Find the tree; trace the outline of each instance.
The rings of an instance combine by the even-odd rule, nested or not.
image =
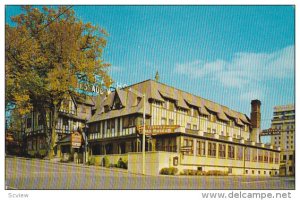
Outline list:
[[[48,155],[52,157],[56,136],[55,127],[57,123],[58,113],[62,100],[69,95],[77,96],[78,94],[74,90],[77,85],[77,78],[79,74],[89,82],[93,82],[95,75],[102,77],[105,86],[108,88],[112,81],[107,72],[109,65],[103,61],[102,54],[107,42],[106,38],[108,35],[105,30],[93,25],[90,23],[85,23],[76,18],[74,10],[70,7],[60,6],[56,9],[45,7],[41,10],[30,6],[22,6],[24,13],[11,18],[15,25],[13,26],[6,24],[5,39],[5,67],[6,89],[5,98],[7,102],[13,102],[21,115],[28,113],[34,108],[41,114],[44,122],[44,132],[48,133],[46,113],[50,111],[52,118],[50,127],[52,136],[48,136],[49,150]]]

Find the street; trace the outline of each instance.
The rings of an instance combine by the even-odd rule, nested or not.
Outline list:
[[[126,170],[104,168],[97,166],[87,166],[54,162],[42,160],[11,157],[7,157],[5,161],[5,177],[6,189],[92,189],[177,189],[295,189],[295,179],[291,177],[267,177],[245,176],[165,176],[161,175],[157,176],[146,176],[128,173]]]

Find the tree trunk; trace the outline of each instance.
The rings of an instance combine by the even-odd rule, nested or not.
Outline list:
[[[57,136],[56,131],[56,127],[58,119],[58,114],[57,105],[58,104],[54,103],[52,108],[51,109],[51,134],[50,143],[49,158],[52,159],[55,155],[54,149],[56,145]]]

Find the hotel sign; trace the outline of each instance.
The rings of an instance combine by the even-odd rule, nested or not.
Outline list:
[[[145,134],[150,135],[165,134],[170,133],[174,133],[176,129],[180,127],[179,125],[146,125],[145,128]],[[137,129],[139,133],[143,133],[143,126],[138,126]]]
[[[260,134],[261,136],[272,135],[280,135],[281,130],[280,129],[276,129],[268,128],[270,129],[263,130]]]
[[[71,142],[72,148],[80,148],[82,144],[82,137],[81,133],[77,132],[75,132],[71,134]]]

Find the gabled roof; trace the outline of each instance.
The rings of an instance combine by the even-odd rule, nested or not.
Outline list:
[[[113,98],[116,92],[120,98],[121,102],[125,104],[125,107],[119,110],[112,110],[104,114],[103,106],[100,106],[96,113],[89,122],[94,122],[100,120],[137,113],[142,113],[143,107],[143,101],[140,101],[137,105],[137,94],[130,92],[130,88],[136,91],[141,94],[145,94],[147,99],[146,108],[147,112],[145,113],[150,114],[149,109],[149,105],[148,100],[152,99],[163,102],[167,99],[174,100],[177,106],[186,109],[190,109],[189,105],[191,105],[198,108],[200,113],[208,116],[210,112],[214,112],[220,120],[227,121],[231,118],[235,120],[237,124],[241,125],[246,124],[251,124],[250,120],[245,114],[232,110],[227,107],[203,98],[164,84],[156,81],[151,80],[148,80],[125,87],[127,88],[118,89],[114,92],[108,95],[104,101],[103,105],[107,104],[112,105]]]

